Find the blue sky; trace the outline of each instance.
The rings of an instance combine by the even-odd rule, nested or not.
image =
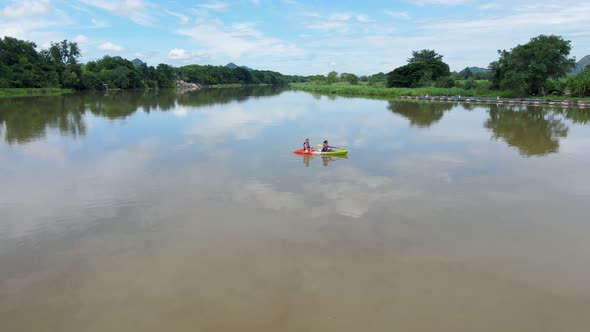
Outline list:
[[[176,66],[187,64],[205,64],[222,65],[232,62],[258,69],[269,69],[288,74],[325,74],[332,70],[362,75],[389,71],[405,63],[412,50],[429,48],[441,53],[454,71],[469,66],[486,66],[497,57],[497,50],[511,48],[541,34],[558,34],[573,42],[572,55],[578,58],[590,54],[590,3],[583,1],[529,1],[425,0],[379,1],[229,0],[194,1],[106,0],[67,1],[63,0],[0,0],[0,36],[10,36],[33,41],[41,48],[47,48],[50,42],[66,39],[78,42],[83,52],[82,62],[99,58],[106,54],[122,56],[131,59],[137,57],[152,65],[166,63]]]

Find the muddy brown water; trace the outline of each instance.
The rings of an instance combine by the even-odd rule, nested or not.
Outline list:
[[[172,91],[148,92],[89,93],[47,98],[0,99],[0,331],[350,331],[535,331],[587,331],[590,324],[590,111],[572,109],[373,100],[358,98],[327,97],[275,88],[245,88],[176,93]],[[306,158],[292,154],[308,136],[314,145],[328,138],[331,145],[347,147],[349,158]]]

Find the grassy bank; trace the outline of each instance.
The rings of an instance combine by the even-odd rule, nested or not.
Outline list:
[[[73,89],[49,88],[0,88],[0,98],[21,97],[44,96],[52,96],[75,92]]]
[[[514,97],[511,91],[502,91],[480,90],[474,89],[468,90],[461,88],[438,88],[434,87],[414,88],[394,88],[376,87],[362,84],[354,85],[338,83],[330,85],[321,85],[306,83],[293,83],[289,85],[294,89],[313,93],[324,94],[330,94],[348,96],[358,96],[375,97],[394,98],[402,96],[455,96],[478,97],[492,97],[494,98],[498,96],[504,98]]]

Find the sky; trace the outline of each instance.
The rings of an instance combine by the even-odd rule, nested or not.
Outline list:
[[[77,42],[82,51],[81,62],[92,61],[105,55],[120,56],[128,59],[139,58],[150,65],[165,63],[175,66],[190,64],[224,65],[231,62],[257,69],[273,70],[286,74],[313,75],[334,71],[368,75],[380,72],[388,72],[406,63],[413,50],[432,49],[443,55],[452,70],[459,71],[468,66],[484,67],[498,58],[497,50],[511,48],[541,34],[557,34],[572,42],[572,55],[578,59],[590,53],[590,1],[525,0],[521,1],[495,0],[490,1],[460,0],[350,1],[262,0],[160,1],[150,0],[85,0],[77,1],[55,0],[0,0],[0,37],[9,36],[35,42],[40,49],[49,47],[50,43],[66,39]]]

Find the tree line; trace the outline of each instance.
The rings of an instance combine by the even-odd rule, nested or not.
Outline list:
[[[373,75],[356,77],[354,74],[331,72],[326,76],[314,76],[309,78],[316,84],[331,84],[341,82],[352,84],[364,83],[371,86],[394,88],[420,88],[427,87],[450,88],[455,87],[489,93],[495,91],[500,95],[508,97],[541,96],[554,94],[560,95],[569,90],[574,97],[590,97],[590,68],[584,69],[581,73],[574,75],[569,74],[575,66],[575,59],[569,57],[571,50],[571,42],[555,35],[539,35],[523,45],[518,45],[509,51],[505,50],[498,51],[499,59],[489,64],[485,71],[472,72],[470,68],[466,68],[458,72],[451,72],[447,63],[443,62],[443,56],[435,51],[428,49],[413,51],[406,64],[386,73],[381,72]]]
[[[132,88],[163,87],[173,87],[175,77],[175,69],[168,65],[161,64],[156,67],[143,65],[135,67],[132,62],[117,56],[113,57],[107,55],[101,59],[82,64],[78,60],[81,54],[77,43],[65,40],[55,43],[51,43],[50,49],[37,51],[35,43],[10,37],[0,38],[0,88],[66,88],[79,90],[90,89],[103,89],[103,84],[107,84],[111,87],[125,89]]]
[[[147,66],[144,62],[136,66],[130,61],[119,56],[110,56],[106,55],[100,59],[83,64],[79,62],[81,53],[77,43],[64,40],[50,45],[49,49],[38,51],[35,43],[10,37],[0,38],[0,88],[66,88],[79,90],[92,89],[102,89],[105,83],[111,88],[129,89],[146,88],[169,88],[175,86],[175,82],[180,79],[188,82],[206,85],[229,84],[257,84],[280,85],[292,82],[299,82],[308,81],[307,77],[284,75],[277,72],[261,70],[252,70],[241,67],[231,68],[222,66],[200,65],[190,65],[177,68],[166,64],[160,64],[156,66]]]
[[[207,85],[230,84],[239,84],[250,85],[255,84],[282,85],[294,82],[304,82],[309,80],[308,78],[301,76],[284,75],[278,72],[263,70],[255,70],[242,67],[237,67],[233,68],[225,66],[199,65],[187,65],[177,69],[177,77],[187,82],[197,83]]]
[[[539,35],[523,45],[518,45],[509,51],[505,50],[498,51],[499,59],[491,63],[488,67],[488,71],[483,73],[472,73],[468,67],[458,73],[451,73],[447,64],[442,60],[443,56],[431,50],[414,51],[407,65],[399,67],[388,73],[386,83],[387,87],[418,87],[433,86],[450,88],[455,86],[467,89],[484,89],[506,91],[513,96],[543,96],[549,94],[561,94],[568,88],[573,96],[584,97],[590,96],[590,70],[584,70],[579,74],[568,77],[568,73],[575,67],[575,59],[569,57],[571,50],[571,41],[565,40],[560,36],[550,35]]]
[[[49,49],[37,51],[35,43],[10,37],[0,38],[0,88],[41,88],[102,89],[105,83],[112,88],[128,89],[145,88],[167,88],[175,86],[177,80],[206,85],[231,84],[256,84],[281,85],[296,82],[314,82],[318,84],[345,83],[355,85],[360,83],[375,86],[414,88],[419,87],[463,88],[468,90],[495,91],[505,96],[538,96],[562,93],[569,90],[573,96],[590,97],[590,68],[576,75],[567,75],[575,65],[575,60],[570,58],[571,42],[555,35],[539,35],[523,45],[518,45],[510,50],[500,50],[498,59],[490,64],[487,71],[474,73],[468,68],[458,72],[451,72],[442,55],[433,50],[425,49],[413,52],[406,64],[389,72],[360,77],[354,74],[331,72],[326,75],[303,76],[285,75],[278,72],[235,67],[204,65],[190,65],[176,68],[166,64],[160,64],[155,67],[144,64],[135,65],[130,61],[118,56],[108,56],[83,64],[79,63],[80,49],[76,43],[65,40],[50,45]]]

